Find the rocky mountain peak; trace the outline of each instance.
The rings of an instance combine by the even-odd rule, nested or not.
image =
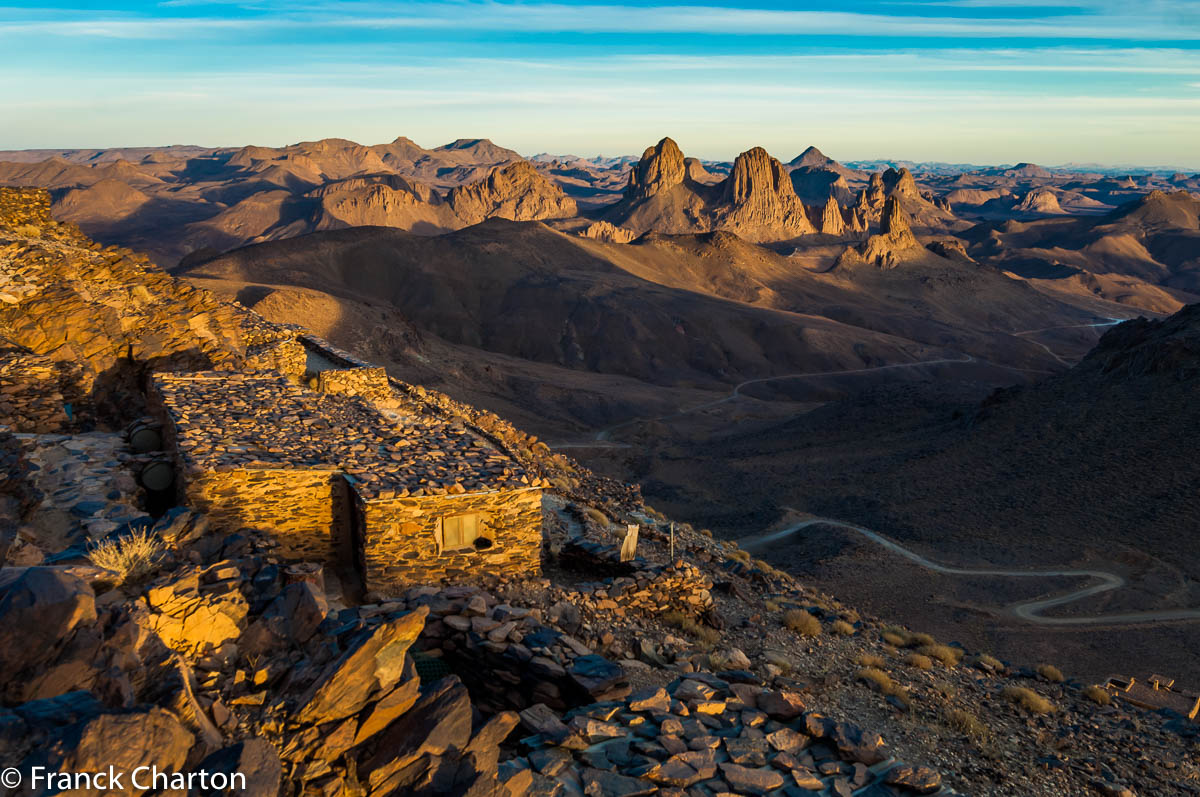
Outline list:
[[[728,178],[721,184],[720,195],[724,206],[719,211],[718,228],[731,230],[751,240],[802,235],[816,231],[806,214],[803,204],[796,194],[789,174],[784,165],[759,146],[738,155]]]
[[[771,156],[761,147],[754,147],[738,156],[726,181],[724,195],[725,200],[736,204],[761,202],[769,196],[786,197],[795,197],[795,191],[787,171],[779,161]]]
[[[516,221],[527,221],[574,216],[577,211],[575,202],[564,194],[560,187],[551,183],[528,161],[520,160],[505,166],[493,168],[485,179],[477,183],[453,189],[446,199],[456,214],[467,224],[476,224],[487,218],[498,217]]]
[[[630,172],[629,181],[625,194],[628,199],[644,199],[684,182],[687,170],[684,156],[677,144],[670,137],[665,137],[655,145],[646,149],[640,160]]]
[[[918,197],[920,193],[912,176],[907,168],[902,167],[898,170],[890,168],[883,173],[881,180],[886,189],[888,195],[898,195],[904,197]]]
[[[835,235],[842,235],[845,231],[845,223],[840,206],[835,197],[830,196],[824,206],[821,217],[820,232],[824,234]]]
[[[820,168],[825,168],[835,164],[837,162],[827,156],[814,146],[808,146],[801,154],[787,164],[793,168],[809,167]]]
[[[907,213],[904,210],[897,196],[890,196],[885,203],[881,219],[881,233],[885,235],[908,236],[912,235]]]

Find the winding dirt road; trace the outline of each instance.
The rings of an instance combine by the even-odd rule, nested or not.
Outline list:
[[[1103,571],[1084,570],[957,568],[943,565],[928,559],[871,530],[853,524],[826,518],[811,518],[791,525],[776,532],[743,541],[740,546],[749,551],[761,550],[772,543],[784,539],[805,528],[815,525],[825,525],[851,530],[928,570],[951,575],[1023,578],[1072,577],[1097,579],[1098,583],[1070,592],[1051,597],[1027,601],[1006,607],[1003,611],[1023,620],[1040,625],[1065,627],[1091,625],[1118,625],[1190,621],[1200,620],[1200,609],[1171,609],[1066,617],[1047,617],[1043,615],[1046,610],[1124,587],[1127,581],[1119,575]]]
[[[943,364],[959,364],[977,362],[976,358],[965,354],[962,358],[947,358],[869,367],[865,368],[819,372],[804,372],[746,380],[736,385],[729,394],[721,398],[667,414],[649,418],[639,417],[610,426],[598,431],[591,442],[566,443],[550,446],[556,450],[575,448],[629,448],[630,444],[615,442],[610,440],[612,432],[643,422],[670,420],[737,400],[742,396],[742,390],[751,385],[778,381],[817,377],[867,373],[871,372]]]

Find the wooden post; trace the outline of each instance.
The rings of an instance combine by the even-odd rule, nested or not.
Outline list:
[[[620,554],[620,561],[627,562],[635,558],[638,538],[639,526],[636,524],[627,524],[626,531],[622,544]]]
[[[670,526],[670,562],[673,564],[675,560],[675,523],[671,521]]]

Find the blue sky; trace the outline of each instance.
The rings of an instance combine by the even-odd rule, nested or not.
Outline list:
[[[81,147],[191,143],[206,145],[278,145],[332,136],[376,144],[403,135],[430,147],[461,137],[486,137],[524,153],[636,154],[665,134],[674,137],[688,155],[725,159],[756,144],[787,160],[812,143],[836,159],[895,158],[960,162],[1096,162],[1200,168],[1200,0],[864,0],[733,3],[716,0],[604,0],[544,2],[260,0],[256,2],[181,0],[153,3],[8,4],[0,0],[0,148]]]

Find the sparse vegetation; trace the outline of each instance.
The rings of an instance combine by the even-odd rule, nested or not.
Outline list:
[[[1031,713],[1040,714],[1052,713],[1056,707],[1050,701],[1031,689],[1025,687],[1007,686],[1001,691],[1001,696],[1008,701]]]
[[[798,609],[792,609],[784,613],[783,622],[788,629],[804,637],[812,637],[819,636],[822,632],[821,622],[813,615],[807,611]]]
[[[1041,677],[1052,683],[1060,683],[1065,679],[1062,673],[1057,667],[1047,664],[1042,664],[1035,669]]]
[[[912,633],[908,635],[906,646],[919,648],[932,647],[937,645],[936,639],[932,635],[925,633]]]
[[[831,630],[835,635],[844,636],[851,636],[856,632],[854,627],[851,623],[840,619],[833,622],[831,626]]]
[[[881,635],[884,642],[894,647],[906,647],[908,640],[908,634],[901,629],[889,628],[883,631]]]
[[[136,582],[152,571],[166,549],[161,540],[149,530],[139,529],[115,540],[105,540],[93,545],[87,555],[92,564],[115,573],[119,584]]]
[[[962,649],[947,645],[934,643],[919,647],[919,654],[939,661],[947,667],[954,667],[958,665],[964,652]]]
[[[880,692],[887,695],[891,690],[895,688],[895,684],[889,675],[881,669],[873,667],[863,667],[856,672],[856,678],[867,683]]]
[[[983,742],[991,738],[991,730],[983,721],[973,714],[963,709],[956,708],[948,711],[944,716],[945,724],[977,742]]]
[[[586,517],[593,522],[603,527],[607,527],[609,524],[609,518],[602,512],[594,507],[586,506],[583,511]]]
[[[864,653],[859,655],[856,662],[860,666],[866,668],[875,668],[880,669],[886,666],[886,661],[878,655]]]
[[[913,652],[906,655],[903,660],[904,664],[922,670],[928,670],[932,668],[933,664],[932,659],[922,654]]]
[[[999,672],[1003,672],[1005,668],[1004,664],[999,660],[989,654],[984,653],[977,656],[977,661],[986,669],[990,669]]]
[[[729,551],[729,558],[736,560],[745,564],[749,564],[751,559],[750,554],[746,551],[736,547]]]
[[[873,667],[863,667],[857,671],[856,678],[866,683],[872,688],[882,694],[894,698],[907,708],[912,705],[911,695],[902,687],[895,683],[887,673],[880,669]]]
[[[721,634],[715,629],[701,624],[694,618],[682,612],[673,610],[662,614],[662,620],[666,623],[675,627],[696,638],[699,642],[702,649],[708,650],[715,646],[721,639]]]
[[[1106,706],[1112,704],[1112,695],[1105,689],[1097,685],[1090,685],[1082,690],[1083,697],[1100,706]]]

